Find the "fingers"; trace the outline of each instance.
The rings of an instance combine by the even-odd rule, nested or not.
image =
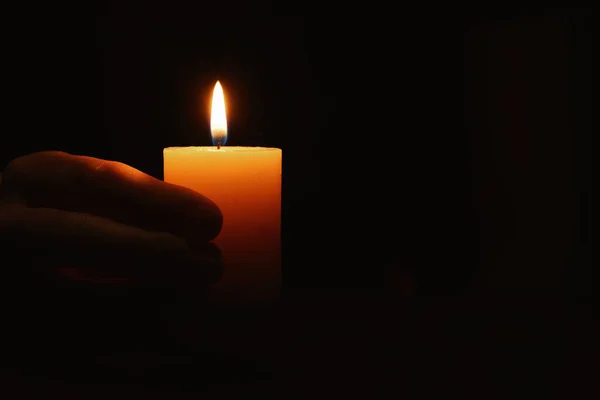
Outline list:
[[[192,280],[196,283],[214,281],[219,275],[222,262],[217,248],[211,243],[205,243],[204,247],[192,252],[184,240],[171,234],[150,232],[103,218],[85,214],[45,208],[30,208],[20,205],[8,205],[0,208],[0,246],[3,258],[10,259],[14,268],[20,268],[25,263],[46,271],[59,267],[76,267],[83,275],[94,276],[101,272],[104,277],[114,277],[153,282],[175,282]]]
[[[72,155],[61,152],[48,151],[35,153],[15,159],[5,169],[1,189],[3,199],[17,199],[28,206],[53,208],[96,215],[129,225],[133,225],[149,231],[168,232],[192,242],[202,242],[214,239],[218,234],[222,225],[222,215],[217,205],[205,196],[190,189],[158,180],[126,164],[89,157]]]

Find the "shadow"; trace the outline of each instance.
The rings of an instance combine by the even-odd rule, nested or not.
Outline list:
[[[180,256],[174,254],[171,259],[167,256],[154,259],[145,257],[138,254],[129,255],[126,251],[119,255],[111,254],[111,259],[118,259],[119,263],[112,263],[102,260],[101,256],[88,266],[84,267],[71,267],[59,266],[53,269],[53,273],[56,284],[61,287],[82,286],[89,286],[98,289],[99,285],[108,288],[122,286],[136,286],[162,288],[178,288],[187,287],[199,289],[218,282],[223,276],[224,261],[222,252],[216,244],[210,242],[194,244],[191,253]],[[75,251],[70,253],[71,258],[79,259],[90,256],[83,254],[77,255]]]
[[[208,287],[221,279],[223,272],[223,259],[220,249],[212,243],[206,243],[193,249],[205,263],[179,266],[174,263],[165,263],[164,259],[142,263],[120,275],[116,271],[118,266],[136,261],[124,251],[120,254],[111,253],[110,259],[123,261],[108,267],[110,274],[103,273],[97,266],[104,259],[102,254],[84,254],[75,250],[70,253],[70,260],[94,257],[95,262],[77,267],[56,266],[57,259],[47,252],[33,253],[14,247],[8,253],[12,254],[12,264],[6,266],[2,279],[2,300],[4,313],[5,335],[4,343],[11,343],[9,353],[14,353],[16,365],[22,358],[36,361],[22,366],[28,369],[34,364],[44,364],[44,359],[76,357],[79,361],[75,365],[94,363],[97,356],[115,351],[148,348],[156,348],[156,343],[168,341],[168,322],[163,314],[164,309],[177,302],[179,297],[193,292],[196,303],[204,300]],[[56,372],[60,368],[50,368]],[[46,260],[49,264],[41,265]]]
[[[148,262],[143,269],[151,279],[140,280],[116,276],[93,276],[94,268],[59,268],[49,275],[35,277],[31,274],[21,274],[21,281],[12,280],[12,289],[3,293],[3,303],[9,310],[4,314],[3,368],[8,368],[21,377],[41,377],[66,383],[89,384],[136,384],[158,388],[192,388],[197,391],[216,384],[254,382],[272,379],[274,368],[255,354],[245,339],[255,336],[247,322],[257,319],[266,308],[264,303],[242,302],[250,296],[257,296],[266,291],[258,283],[280,270],[280,266],[259,266],[225,265],[223,254],[216,245],[209,243],[193,249],[216,261],[204,266],[204,272],[192,269],[183,273],[173,265]],[[230,297],[230,292],[241,291],[239,284],[255,271],[255,281],[247,282],[245,294]],[[162,281],[155,279],[160,273],[169,278]],[[41,261],[35,257],[30,257],[27,262]],[[28,270],[34,270],[30,264]]]
[[[134,286],[164,288],[188,286],[198,288],[217,282],[222,278],[224,261],[222,252],[216,244],[209,242],[195,244],[193,248],[179,247],[160,249],[130,246],[127,242],[117,246],[104,247],[102,243],[83,242],[66,245],[62,242],[53,243],[52,239],[38,240],[34,238],[22,238],[18,237],[0,237],[0,248],[6,259],[12,260],[12,264],[4,269],[3,282],[11,286],[30,285],[34,282],[53,288],[73,288],[78,290],[90,288],[95,291],[102,287],[110,289],[120,287],[130,288]]]

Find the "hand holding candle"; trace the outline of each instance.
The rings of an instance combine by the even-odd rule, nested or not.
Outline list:
[[[122,279],[126,281],[151,279],[156,282],[191,282],[200,283],[204,274],[214,274],[220,259],[217,249],[207,242],[218,234],[222,221],[221,212],[215,204],[204,196],[187,188],[165,183],[122,163],[58,152],[51,151],[30,154],[13,160],[7,167],[0,181],[0,249],[4,258],[9,254],[15,254],[14,269],[26,272],[32,268],[47,272],[66,267],[92,279],[110,277],[112,282]]]

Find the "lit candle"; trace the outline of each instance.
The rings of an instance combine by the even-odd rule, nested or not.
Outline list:
[[[227,287],[227,291],[235,291],[238,285],[255,285],[257,290],[262,283],[271,286],[279,277],[281,251],[280,246],[281,228],[281,172],[282,152],[279,148],[225,146],[227,139],[227,123],[224,96],[221,85],[217,81],[213,93],[211,112],[211,133],[214,146],[186,147],[172,147],[164,149],[164,181],[187,187],[207,196],[219,206],[223,215],[223,227],[215,241],[223,253],[225,265],[222,287]]]

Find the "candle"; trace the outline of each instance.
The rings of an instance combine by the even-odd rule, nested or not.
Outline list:
[[[281,248],[280,250],[281,218],[281,170],[282,150],[277,148],[225,146],[227,139],[227,123],[224,96],[221,84],[217,82],[214,89],[211,110],[211,133],[213,146],[171,147],[164,149],[164,181],[187,187],[207,196],[219,206],[223,215],[223,228],[214,241],[222,251],[225,263],[224,276],[218,286],[227,291],[240,293],[240,284],[246,287],[253,286],[255,291],[266,285],[272,288],[274,283],[279,286]]]

